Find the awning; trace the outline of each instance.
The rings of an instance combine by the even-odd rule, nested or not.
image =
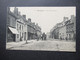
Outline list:
[[[17,30],[17,29],[10,27],[9,26],[10,31],[14,34],[19,34]]]

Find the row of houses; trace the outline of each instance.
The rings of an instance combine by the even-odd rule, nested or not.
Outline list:
[[[26,19],[26,15],[21,15],[19,11],[18,12],[18,8],[15,7],[13,12],[11,12],[9,6],[7,9],[7,25],[5,26],[7,26],[6,30],[7,34],[6,32],[7,36],[6,34],[7,40],[5,41],[10,42],[14,41],[15,42],[27,40],[35,39],[39,36],[41,35],[41,29],[39,25],[37,24],[34,23],[36,22],[31,22],[31,18],[28,18],[28,20]]]
[[[64,40],[75,40],[76,38],[76,17],[73,15],[71,15],[70,20],[68,17],[64,17],[62,22],[56,24],[50,31],[50,38]]]

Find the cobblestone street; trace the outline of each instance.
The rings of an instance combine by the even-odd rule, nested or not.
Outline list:
[[[72,51],[72,52],[76,51],[75,48],[76,50],[75,46],[76,46],[75,42],[71,41],[67,41],[61,40],[63,41],[57,40],[48,40],[44,41],[40,40],[39,41],[35,40],[30,40],[32,41],[28,41],[27,45],[25,41],[22,45],[21,43],[21,45],[17,43],[18,44],[8,49],[13,50],[36,50],[49,51]],[[9,46],[8,44],[7,46]]]

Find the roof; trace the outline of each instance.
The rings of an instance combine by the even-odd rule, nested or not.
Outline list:
[[[9,26],[10,31],[14,34],[19,34],[17,30],[17,29],[10,27]]]
[[[9,14],[17,19],[19,17],[17,15],[10,11],[9,10]]]

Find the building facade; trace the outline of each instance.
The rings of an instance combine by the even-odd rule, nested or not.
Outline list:
[[[32,23],[30,17],[28,20],[28,27],[27,25],[28,33],[28,40],[29,40],[33,39],[34,33],[35,33],[33,24]]]
[[[16,42],[20,41],[27,40],[27,27],[26,29],[27,25],[25,22],[27,20],[23,17],[25,16],[21,16],[19,10],[18,12],[18,8],[15,7],[14,10],[14,12],[11,12],[9,7],[8,9],[7,18],[7,29],[8,27],[7,32],[7,42],[11,42],[15,41]]]
[[[15,36],[16,38],[16,34],[19,34],[16,28],[16,22],[17,16],[13,13],[10,11],[10,8],[6,8],[8,9],[7,12],[7,42],[9,42],[16,41]]]
[[[34,39],[38,39],[36,38],[41,36],[41,28],[37,25],[39,24],[35,24],[33,21],[32,23],[30,17],[28,20],[27,30],[28,28],[28,40]]]
[[[12,41],[16,42],[28,40],[36,39],[41,36],[41,29],[39,25],[34,23],[35,22],[31,22],[31,18],[28,18],[28,20],[26,19],[26,15],[21,15],[19,11],[18,12],[18,8],[15,7],[12,13],[10,10],[10,8],[8,8],[7,12],[8,10],[7,15],[7,42],[14,42]]]
[[[66,28],[67,40],[75,40],[76,38],[76,25],[75,27],[76,23],[75,20],[76,20],[74,15],[72,15],[70,20],[66,21]]]
[[[42,34],[40,26],[37,24],[36,25],[36,30],[37,38],[40,39]]]
[[[64,17],[63,20],[59,25],[59,39],[62,40],[66,40],[66,34],[67,36],[66,31],[66,27],[65,22],[68,21],[68,17]]]
[[[59,28],[59,39],[61,40],[65,40],[66,38],[66,26],[65,25]]]
[[[60,23],[58,23],[51,29],[50,34],[51,38],[63,40],[75,40],[76,38],[76,19],[74,15],[71,15],[71,18],[69,20],[68,17],[64,17],[62,22]]]

